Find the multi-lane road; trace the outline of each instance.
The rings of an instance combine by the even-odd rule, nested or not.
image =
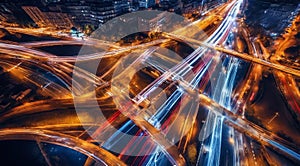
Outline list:
[[[300,151],[293,143],[283,139],[268,129],[247,119],[245,113],[258,94],[263,73],[272,68],[292,110],[299,114],[297,93],[299,92],[294,77],[299,77],[300,73],[297,69],[288,67],[274,61],[268,61],[269,54],[259,41],[252,41],[240,15],[244,12],[247,5],[247,0],[231,0],[208,12],[200,19],[172,32],[163,33],[161,38],[137,45],[125,46],[111,42],[87,38],[83,41],[72,39],[57,41],[45,41],[16,44],[0,43],[1,64],[4,73],[27,87],[33,88],[33,92],[24,91],[20,93],[22,99],[17,102],[9,96],[15,104],[5,108],[1,114],[0,121],[3,125],[0,130],[0,140],[23,139],[45,142],[67,147],[87,155],[86,166],[93,160],[110,165],[121,165],[125,164],[138,165],[253,165],[272,164],[272,156],[266,149],[271,149],[285,156],[294,163],[298,163],[300,159]],[[64,56],[54,55],[38,49],[40,48],[61,45],[81,45],[96,47],[99,52],[75,56]],[[188,55],[173,57],[161,49],[169,49],[186,43],[190,44]],[[82,64],[88,65],[100,59],[110,65],[93,71],[86,68],[80,68]],[[258,154],[253,146],[260,146],[262,152]],[[61,121],[54,120],[59,112]],[[30,124],[30,117],[36,117]],[[35,95],[44,96],[40,98],[34,98]],[[20,123],[14,123],[19,117]],[[11,31],[19,31],[16,27]],[[78,115],[70,114],[70,110]],[[38,30],[31,32],[37,34]],[[189,49],[185,44],[184,49]],[[240,79],[242,74],[245,79]],[[259,145],[254,145],[254,141]]]

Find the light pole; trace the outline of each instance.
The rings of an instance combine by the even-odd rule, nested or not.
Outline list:
[[[271,118],[267,124],[269,125],[278,115],[279,117],[279,113],[277,111],[274,116]]]

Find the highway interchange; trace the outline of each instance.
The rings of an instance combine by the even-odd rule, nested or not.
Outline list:
[[[294,164],[300,162],[300,133],[295,131],[292,142],[279,136],[270,128],[247,119],[248,106],[255,102],[260,90],[260,82],[267,71],[272,73],[291,111],[288,121],[299,123],[299,90],[296,78],[300,76],[300,71],[296,68],[288,67],[275,60],[282,50],[280,49],[270,58],[270,54],[260,41],[251,39],[241,16],[247,4],[247,0],[233,0],[218,6],[207,13],[201,18],[174,32],[162,33],[163,38],[136,45],[124,46],[107,41],[88,39],[73,39],[54,41],[25,42],[18,45],[11,43],[0,43],[0,65],[3,69],[0,75],[13,79],[31,90],[19,92],[14,103],[3,106],[0,121],[3,125],[0,130],[0,140],[13,140],[24,139],[50,143],[70,148],[88,156],[85,165],[96,162],[108,165],[261,165],[272,165],[283,161],[273,161],[274,155],[269,151],[275,151]],[[104,51],[76,56],[59,56],[37,49],[41,46],[76,45],[92,46]],[[171,58],[161,48],[170,48],[174,43],[187,42],[191,48],[188,55]],[[101,59],[100,66],[107,65],[95,71],[80,66],[91,65]],[[197,32],[194,27],[204,30],[207,36],[195,38]],[[48,165],[52,165],[50,159],[45,159]],[[37,100],[29,96],[41,96]],[[283,48],[287,41],[281,41]]]

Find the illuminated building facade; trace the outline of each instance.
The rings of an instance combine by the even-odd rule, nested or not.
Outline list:
[[[147,8],[151,7],[155,5],[155,0],[139,0],[139,7],[142,8]]]
[[[181,1],[179,0],[160,0],[159,5],[160,8],[164,10],[167,10],[172,12],[180,10],[181,5]]]
[[[69,14],[76,25],[83,26],[89,24],[96,26],[96,27],[119,15],[123,14],[129,11],[129,7],[130,5],[129,1],[125,0],[105,0],[101,1],[95,0],[88,0],[84,1],[74,0],[66,0],[64,3],[66,7],[67,11],[68,15]]]

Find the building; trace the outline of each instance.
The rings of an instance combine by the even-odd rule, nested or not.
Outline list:
[[[139,8],[139,0],[128,0],[130,4],[130,10],[128,11],[137,11]]]
[[[128,12],[130,4],[129,1],[125,0],[106,0],[100,1],[94,0],[90,0],[88,1],[91,7],[91,19],[94,25],[99,26],[97,25],[102,24],[115,17]]]
[[[172,12],[178,12],[180,11],[182,7],[182,3],[181,0],[160,0],[159,5],[159,7],[163,10],[164,10]]]
[[[155,0],[139,0],[139,7],[142,8],[147,8],[151,7],[155,5]]]
[[[160,13],[155,13],[147,15],[140,17],[138,17],[138,22],[139,30],[144,31],[149,31],[147,30],[161,32],[164,27],[163,26],[170,24],[171,19],[171,15],[167,12],[164,12]]]
[[[194,11],[197,7],[197,2],[193,0],[182,0],[182,8],[181,12],[184,14],[186,13],[190,13],[194,12]]]
[[[74,26],[73,25],[73,24],[71,20],[67,14],[65,13],[48,12],[44,12],[44,14],[46,18],[48,24],[55,28],[62,29],[68,29]]]
[[[96,27],[97,27],[101,24],[103,24],[109,20],[115,17],[128,12],[129,11],[130,3],[128,0],[64,0],[63,4],[65,5],[66,10],[65,12],[69,15],[70,15],[74,23],[78,26],[83,27],[86,25],[92,25]]]
[[[60,0],[41,0],[43,4],[44,3],[56,3],[62,1]]]
[[[228,0],[203,0],[201,4],[201,9],[202,11],[206,11],[211,9],[217,6],[222,3],[226,2]]]
[[[88,24],[92,24],[91,19],[91,7],[86,1],[78,0],[64,0],[63,5],[65,6],[65,10],[64,12],[68,14],[71,18],[75,25],[76,24],[78,26],[83,26]]]

